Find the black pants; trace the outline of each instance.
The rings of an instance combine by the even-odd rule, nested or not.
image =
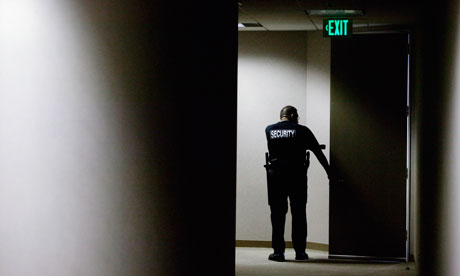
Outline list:
[[[279,168],[273,168],[268,171],[269,175],[268,184],[269,202],[271,214],[272,232],[272,246],[275,253],[284,253],[285,247],[284,233],[286,216],[288,209],[288,198],[291,209],[292,221],[292,235],[293,247],[297,253],[305,252],[306,247],[307,229],[306,207],[307,201],[307,193],[308,189],[307,182],[306,168],[302,166],[301,167]]]

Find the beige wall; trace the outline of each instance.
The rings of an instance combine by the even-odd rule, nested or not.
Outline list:
[[[321,143],[329,144],[329,64],[330,48],[328,39],[323,39],[320,33],[294,32],[239,32],[238,82],[238,130],[237,169],[237,240],[271,240],[271,230],[267,198],[264,154],[267,150],[264,130],[267,125],[279,121],[279,110],[286,105],[293,105],[299,110],[300,124],[311,125],[313,131]],[[322,170],[315,157],[312,158],[309,180],[308,227],[309,233],[307,241],[328,244],[328,188],[326,174]],[[285,239],[290,241],[290,217],[287,217]]]

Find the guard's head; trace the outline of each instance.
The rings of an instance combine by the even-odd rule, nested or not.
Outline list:
[[[299,117],[296,108],[292,106],[286,106],[281,109],[280,116],[281,121],[288,121],[298,123],[298,119]]]

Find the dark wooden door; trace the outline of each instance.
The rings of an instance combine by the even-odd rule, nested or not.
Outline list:
[[[343,178],[344,182],[331,185],[330,194],[330,216],[329,253],[331,258],[405,259],[406,254],[406,181],[407,129],[407,79],[408,43],[407,34],[373,34],[371,35],[357,35],[348,39],[333,39],[331,46],[331,168],[334,173]]]

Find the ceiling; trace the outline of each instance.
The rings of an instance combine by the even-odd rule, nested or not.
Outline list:
[[[380,0],[286,0],[238,0],[239,12],[239,23],[259,23],[262,27],[239,28],[239,31],[311,31],[322,30],[323,17],[319,16],[312,16],[307,14],[306,10],[328,9],[331,10],[357,9],[365,11],[363,16],[353,17],[353,31],[368,31],[394,29],[408,26],[414,23],[417,9],[417,5],[415,0],[388,0],[384,1]]]

